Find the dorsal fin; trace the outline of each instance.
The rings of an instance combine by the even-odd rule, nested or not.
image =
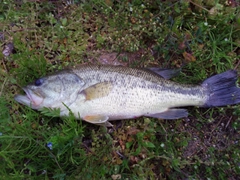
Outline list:
[[[170,79],[176,76],[178,76],[181,70],[181,68],[179,69],[164,69],[158,68],[152,67],[154,68],[146,68],[149,70],[159,75],[165,79]]]

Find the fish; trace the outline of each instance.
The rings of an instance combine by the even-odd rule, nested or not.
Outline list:
[[[209,108],[223,106],[240,104],[240,89],[236,84],[238,78],[237,71],[231,70],[215,75],[205,80],[200,85],[182,84],[169,80],[177,71],[155,68],[134,68],[121,66],[101,65],[80,65],[73,68],[68,68],[38,79],[32,83],[22,88],[25,92],[25,95],[18,94],[13,98],[19,103],[28,106],[33,109],[38,110],[45,108],[60,109],[60,116],[68,116],[71,111],[77,119],[81,119],[87,122],[98,125],[103,125],[108,127],[113,125],[108,121],[127,119],[134,119],[142,116],[163,119],[180,119],[188,116],[188,110],[183,107],[193,106]]]

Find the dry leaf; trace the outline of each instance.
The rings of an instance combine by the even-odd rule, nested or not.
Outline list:
[[[184,58],[187,62],[192,62],[196,61],[196,59],[191,53],[187,53],[186,50],[183,54]]]

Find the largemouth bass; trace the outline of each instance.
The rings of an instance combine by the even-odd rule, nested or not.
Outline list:
[[[231,105],[240,103],[240,88],[236,87],[237,76],[237,72],[232,70],[213,76],[204,81],[201,85],[183,85],[166,79],[167,76],[165,72],[157,68],[147,69],[141,69],[118,66],[88,65],[82,65],[75,68],[63,70],[51,75],[37,79],[34,83],[30,84],[23,88],[27,95],[16,95],[15,100],[34,109],[39,110],[44,107],[51,108],[60,108],[60,116],[65,116],[69,115],[69,108],[77,118],[82,119],[90,123],[101,125],[111,126],[110,120],[130,119],[143,116],[165,119],[176,119],[188,116],[187,109],[177,107],[192,106],[211,107]]]

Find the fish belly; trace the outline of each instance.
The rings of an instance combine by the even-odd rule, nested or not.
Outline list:
[[[168,91],[163,91],[156,89],[151,89],[140,87],[129,88],[121,87],[116,87],[106,96],[86,101],[82,101],[77,104],[75,112],[79,113],[81,117],[92,116],[96,115],[107,116],[111,120],[126,119],[130,119],[141,116],[151,116],[151,115],[167,111],[170,107],[176,107],[192,105],[197,105],[202,103],[202,99],[196,96],[185,95],[180,93],[178,94],[174,92]]]

